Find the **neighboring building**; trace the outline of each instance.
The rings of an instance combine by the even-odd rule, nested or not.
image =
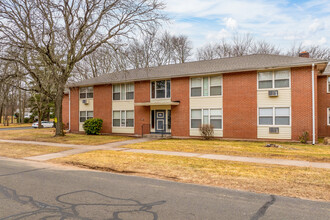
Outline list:
[[[314,65],[315,81],[314,85],[315,119],[315,139],[319,136],[330,136],[330,72],[324,71],[328,62],[304,57],[294,57],[275,55],[250,55],[239,57],[200,61],[112,73],[70,85],[70,94],[64,97],[63,117],[72,132],[83,131],[82,126],[85,120],[93,117],[104,119],[102,133],[139,135],[153,133],[165,133],[170,134],[174,137],[187,137],[200,136],[199,129],[200,124],[212,124],[214,128],[214,136],[219,137],[237,139],[267,139],[298,140],[299,136],[306,130],[309,134],[312,141],[313,127],[313,114],[312,65]]]

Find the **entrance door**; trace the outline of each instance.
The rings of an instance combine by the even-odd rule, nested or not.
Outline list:
[[[161,133],[165,133],[166,129],[166,111],[164,110],[156,110],[156,115],[155,120],[156,118],[155,122],[156,121],[155,131]]]

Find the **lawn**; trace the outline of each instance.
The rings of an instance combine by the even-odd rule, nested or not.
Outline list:
[[[71,148],[60,147],[46,146],[39,145],[21,144],[1,143],[0,144],[0,156],[14,158],[21,158],[40,155],[54,153],[59,152],[67,150],[70,150]]]
[[[325,169],[307,168],[260,164],[222,161],[198,158],[192,158],[172,156],[132,153],[126,152],[104,151],[99,150],[52,160],[50,162],[76,166],[106,171],[160,178],[182,182],[218,186],[226,188],[251,191],[255,192],[272,194],[318,200],[330,201],[330,170]]]
[[[170,139],[166,140],[157,140],[149,142],[139,143],[125,146],[125,148],[158,150],[169,151],[174,151],[189,152],[205,154],[216,154],[231,155],[253,157],[275,158],[286,159],[303,160],[316,162],[330,162],[330,145],[326,145],[320,144],[316,145],[295,143],[275,143],[281,146],[280,148],[270,147],[263,147],[270,142],[235,141],[217,140],[207,140],[188,139],[184,140],[174,139]]]
[[[94,135],[96,136],[81,134],[76,134],[68,133],[63,137],[54,137],[55,131],[53,128],[45,129],[36,129],[20,130],[0,131],[0,139],[18,140],[31,141],[51,142],[58,143],[70,144],[87,145],[99,145],[114,142],[127,140],[132,139],[131,137],[103,135]]]
[[[5,126],[2,124],[0,124],[0,130],[2,128],[6,128],[21,127],[30,127],[33,125],[29,123],[24,123],[26,124],[9,124],[9,126]]]

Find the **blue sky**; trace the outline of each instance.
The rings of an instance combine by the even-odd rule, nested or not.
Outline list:
[[[289,48],[294,42],[306,45],[315,45],[330,46],[330,0],[164,0],[166,7],[165,11],[171,19],[171,22],[164,27],[171,33],[176,34],[183,34],[189,36],[195,48],[210,42],[216,42],[223,38],[228,39],[235,33],[250,33],[257,39],[273,43],[284,49]]]

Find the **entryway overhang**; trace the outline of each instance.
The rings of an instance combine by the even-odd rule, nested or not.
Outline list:
[[[133,105],[138,106],[170,106],[168,105],[172,106],[175,106],[180,104],[180,102],[176,101],[172,102],[174,101],[159,101],[155,102],[150,102],[136,103]]]

